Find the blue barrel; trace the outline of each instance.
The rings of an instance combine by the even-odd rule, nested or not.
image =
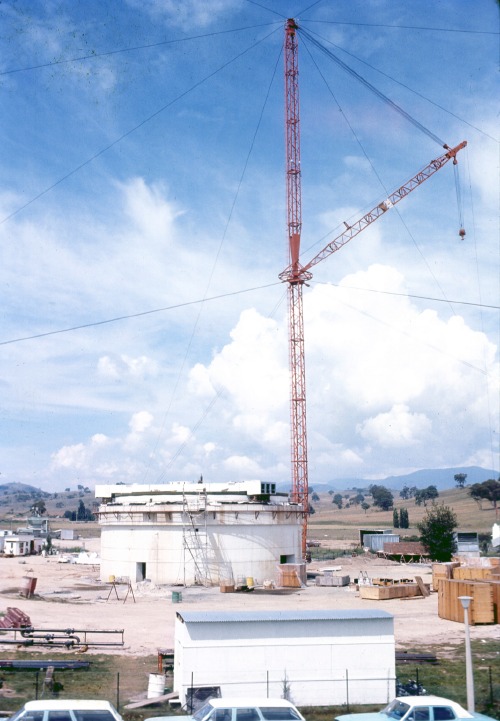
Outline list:
[[[182,601],[182,594],[181,592],[173,591],[171,601],[172,599],[172,603],[178,603]]]

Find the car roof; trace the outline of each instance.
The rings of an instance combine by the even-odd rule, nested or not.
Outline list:
[[[283,699],[277,699],[262,697],[240,697],[234,698],[227,697],[223,698],[211,698],[208,702],[216,708],[241,707],[264,706],[268,707],[272,706],[279,707],[294,707],[290,701]]]
[[[77,710],[81,709],[92,710],[101,710],[111,708],[111,704],[108,701],[91,699],[87,700],[83,699],[51,699],[49,700],[39,700],[26,702],[24,706],[25,710],[55,710],[71,708]]]
[[[473,715],[457,703],[449,699],[437,696],[430,695],[428,696],[404,696],[396,697],[397,701],[407,704],[411,706],[445,705],[454,709],[461,718],[474,718]]]

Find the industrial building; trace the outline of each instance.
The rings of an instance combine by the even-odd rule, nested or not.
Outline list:
[[[208,585],[232,584],[240,578],[253,578],[255,583],[279,578],[278,565],[283,564],[297,564],[302,562],[301,547],[304,515],[301,506],[290,502],[287,494],[277,493],[275,484],[256,481],[225,483],[200,483],[97,485],[95,492],[100,501],[98,516],[101,529],[101,579],[107,581],[111,576],[128,578],[132,583],[148,580],[155,584]]]
[[[176,614],[174,661],[174,688],[182,705],[191,706],[191,702],[201,695],[241,697],[283,697],[286,689],[286,697],[298,706],[321,706],[371,703],[385,705],[395,696],[395,648],[393,615],[381,610],[308,610],[310,611],[200,612],[181,611]]]

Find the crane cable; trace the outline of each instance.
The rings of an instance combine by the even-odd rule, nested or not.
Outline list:
[[[306,42],[304,42],[304,46],[309,54],[311,60],[338,108],[360,148],[382,188],[386,196],[390,194],[382,179],[377,171],[357,134],[355,130],[337,99],[327,80],[312,55]],[[453,315],[456,315],[453,307],[446,295],[437,278],[400,212],[399,208],[395,208],[395,211],[407,233],[414,245],[428,271],[445,300],[448,304]],[[333,232],[332,230],[313,245],[316,245]]]
[[[449,146],[434,133],[373,85],[369,81],[340,59],[337,55],[327,48],[312,34],[300,27],[298,31],[303,37],[308,39],[311,43],[346,72],[356,79],[360,82],[384,102],[401,115],[418,129],[444,148],[449,150]],[[459,235],[462,240],[466,234],[464,228],[464,224],[460,181],[457,164],[455,158],[454,165],[454,172],[458,214],[459,218]]]
[[[177,379],[168,408],[164,415],[162,425],[155,446],[155,450],[158,445],[160,437],[166,422],[166,418],[171,406],[181,378],[194,337],[200,321],[201,315],[210,287],[215,270],[225,241],[242,185],[262,122],[264,113],[267,106],[271,90],[277,71],[279,61],[281,57],[281,50],[280,48],[273,70],[250,144],[232,203],[226,221],[222,235],[208,279],[203,301],[200,307]],[[194,434],[211,410],[215,403],[223,393],[223,388],[218,388],[215,395],[195,425],[190,431],[188,436],[173,455],[158,478],[159,483],[163,480],[167,472],[184,449]],[[146,470],[146,475],[151,465],[151,461]],[[153,454],[149,454],[151,459]]]
[[[384,102],[410,122],[419,130],[445,149],[449,149],[448,145],[434,133],[421,123],[362,76],[353,69],[327,48],[309,32],[300,27],[298,31],[300,35],[306,38],[330,59],[345,71],[361,83]]]

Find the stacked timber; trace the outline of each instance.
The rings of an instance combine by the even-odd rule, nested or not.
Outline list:
[[[370,600],[387,600],[399,598],[423,597],[421,586],[417,583],[399,583],[391,585],[370,585],[372,586],[360,585],[359,588],[360,598]]]
[[[495,623],[495,610],[494,606],[492,584],[483,582],[441,579],[438,588],[438,614],[440,618],[464,623],[464,611],[459,596],[471,596],[472,600],[469,609],[469,621],[470,625],[481,624],[490,624]]]

